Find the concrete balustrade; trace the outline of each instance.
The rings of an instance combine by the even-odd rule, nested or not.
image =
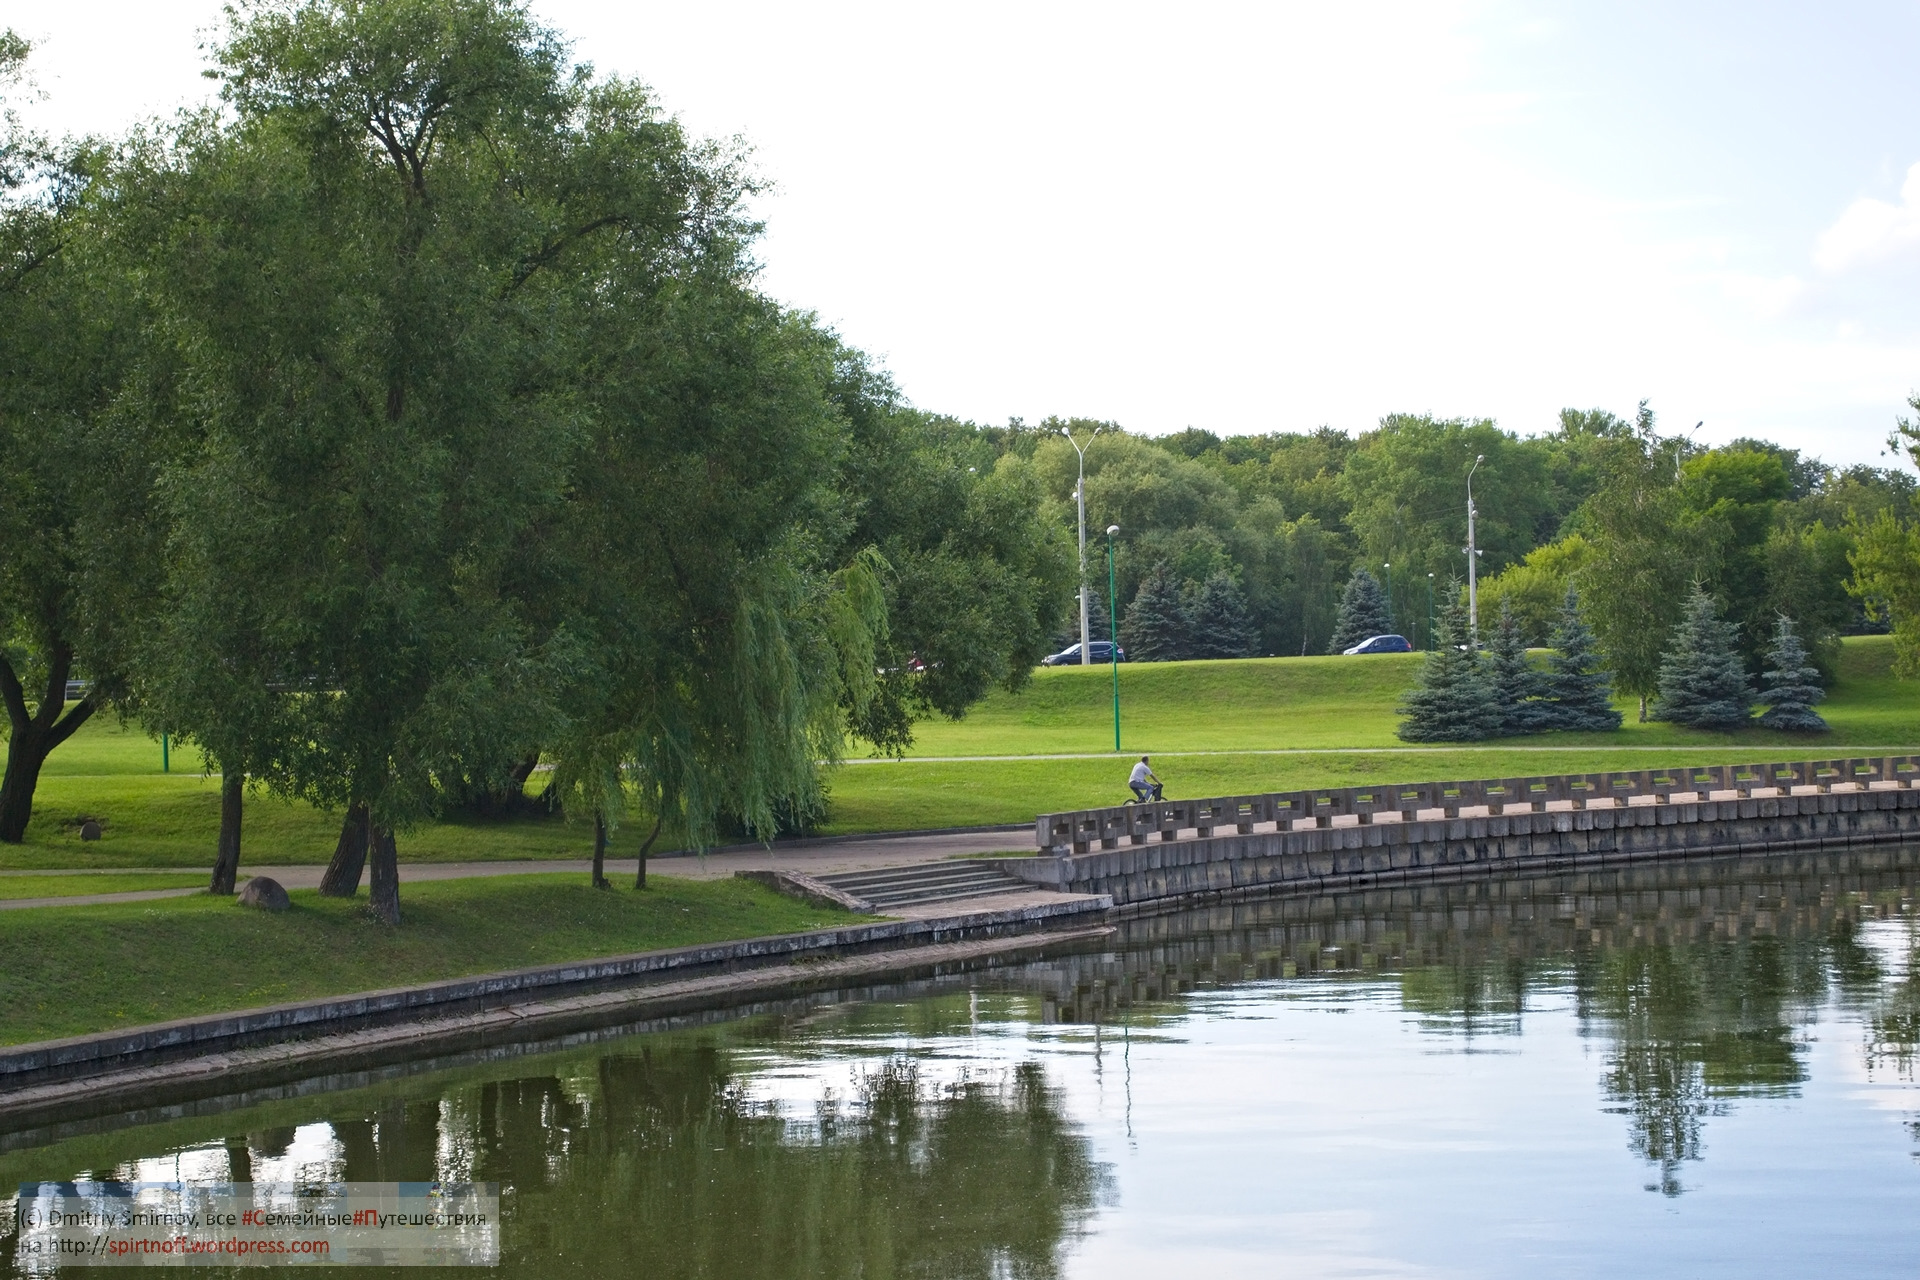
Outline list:
[[[1318,887],[1448,874],[1503,864],[1517,869],[1602,861],[1920,839],[1920,756],[1891,756],[1323,789],[1152,803],[1043,815],[1036,820],[1037,857],[1005,861],[1008,872],[1051,888],[1112,894],[1116,903],[1293,884]]]
[[[1672,770],[1647,770],[1311,790],[1181,801],[1164,801],[1042,815],[1035,822],[1038,849],[1058,854],[1084,854],[1093,849],[1180,839],[1185,831],[1206,839],[1228,826],[1237,834],[1417,820],[1701,802],[1908,788],[1920,779],[1920,756],[1890,756],[1748,765],[1721,765]]]

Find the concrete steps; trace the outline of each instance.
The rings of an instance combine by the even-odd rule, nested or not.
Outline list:
[[[879,910],[988,896],[1029,890],[1034,886],[1005,872],[988,860],[929,863],[873,870],[821,874],[813,878],[851,896],[870,902]]]

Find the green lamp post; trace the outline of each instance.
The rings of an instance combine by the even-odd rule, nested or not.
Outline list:
[[[1117,666],[1119,648],[1117,642],[1117,597],[1113,540],[1120,527],[1116,524],[1107,528],[1109,558],[1110,634],[1110,658],[1112,669],[1114,723],[1114,749],[1117,754],[1121,749],[1120,697]]]

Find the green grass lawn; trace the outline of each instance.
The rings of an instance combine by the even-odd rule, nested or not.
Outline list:
[[[239,907],[231,899],[196,896],[145,902],[20,909],[0,914],[0,1043],[22,1043],[213,1012],[424,982],[512,968],[710,941],[794,932],[865,919],[791,900],[747,881],[656,879],[647,892],[594,890],[578,875],[547,874],[414,883],[403,888],[401,927],[379,925],[359,900],[323,899],[314,891],[294,891],[290,911],[274,915]]]
[[[1398,746],[1395,706],[1418,672],[1421,654],[1121,664],[1122,744],[1132,752],[1348,749]],[[1109,668],[1042,668],[1020,694],[992,693],[960,720],[920,724],[910,757],[1006,755],[1111,751],[1113,743],[1112,680]],[[1839,680],[1820,709],[1835,729],[1820,741],[1877,746],[1920,744],[1920,682],[1895,682],[1890,673],[1892,646],[1888,637],[1855,637],[1844,642]],[[1768,743],[1803,747],[1803,736],[1747,730],[1732,734],[1688,730],[1665,724],[1637,724],[1637,704],[1619,699],[1628,721],[1621,733],[1560,733],[1515,740],[1518,745],[1643,747],[1688,744]]]
[[[1863,636],[1845,642],[1839,679],[1822,709],[1835,732],[1810,738],[1752,730],[1717,734],[1635,722],[1630,703],[1625,728],[1614,734],[1550,734],[1467,748],[1408,749],[1394,737],[1395,706],[1421,661],[1417,654],[1122,665],[1123,741],[1127,754],[1156,753],[1171,796],[1191,797],[1342,784],[1501,776],[1845,754],[1850,749],[1920,750],[1920,683],[1893,680],[1889,639]],[[937,757],[1099,755],[1112,747],[1110,674],[1106,669],[1044,668],[1021,694],[994,693],[962,721],[924,723],[907,761],[851,764],[832,775],[829,833],[1028,822],[1039,812],[1116,803],[1125,798],[1123,765],[1115,758],[939,761]],[[49,759],[25,845],[0,847],[0,869],[210,866],[218,818],[217,784],[196,772],[198,761],[174,752],[175,773],[159,773],[159,745],[136,728],[103,720],[91,722]],[[401,857],[409,861],[548,859],[589,855],[590,828],[547,818],[425,823],[400,835]],[[241,868],[325,861],[337,837],[338,817],[265,796],[248,799]],[[88,816],[103,821],[103,839],[82,844],[77,830]],[[616,835],[616,853],[631,856],[629,833]]]
[[[134,872],[124,874],[0,875],[0,900],[12,900],[205,887],[210,876],[203,872],[176,874],[161,872]]]

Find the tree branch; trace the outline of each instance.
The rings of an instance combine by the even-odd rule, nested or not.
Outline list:
[[[612,214],[591,221],[573,229],[546,244],[539,252],[524,260],[516,270],[512,281],[502,296],[509,296],[557,257],[567,247],[608,226],[631,226],[632,219],[626,214]]]

